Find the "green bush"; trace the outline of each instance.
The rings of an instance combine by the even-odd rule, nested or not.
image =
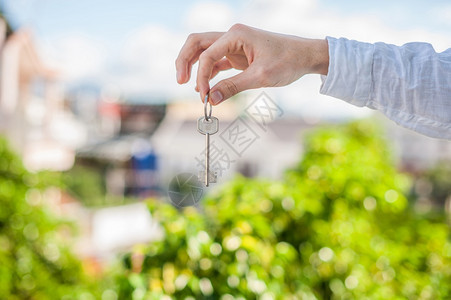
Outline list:
[[[106,192],[105,189],[105,184],[101,174],[98,169],[86,167],[79,165],[75,165],[73,168],[63,173],[62,180],[66,191],[72,196],[81,202],[85,207],[92,207],[105,205]]]
[[[24,169],[19,158],[10,150],[4,139],[0,139],[0,299],[96,299],[98,287],[85,276],[80,262],[70,249],[71,245],[71,233],[73,229],[72,225],[57,218],[52,213],[45,202],[46,192],[51,185],[60,181],[58,174],[31,174]]]
[[[63,189],[70,195],[80,202],[84,207],[91,208],[109,207],[112,206],[124,205],[140,201],[139,198],[129,196],[115,195],[108,194],[106,190],[105,173],[102,169],[106,167],[96,166],[87,166],[76,162],[73,168],[61,174],[61,184]]]
[[[179,212],[168,204],[154,201],[148,203],[153,217],[159,220],[166,238],[123,256],[124,272],[117,279],[120,299],[161,299],[165,295],[173,299],[359,299],[451,299],[451,245],[449,241],[449,229],[442,220],[429,220],[416,215],[404,196],[410,185],[410,179],[394,170],[385,141],[380,138],[380,134],[370,123],[360,122],[345,126],[319,130],[307,137],[302,163],[287,172],[284,181],[274,182],[258,179],[237,178],[206,198],[200,212],[191,207]]]

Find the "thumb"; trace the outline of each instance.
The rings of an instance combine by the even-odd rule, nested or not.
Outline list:
[[[251,77],[253,73],[248,68],[239,74],[229,78],[219,81],[215,86],[211,88],[210,93],[210,102],[214,105],[218,104],[233,96],[242,91],[258,87],[255,78]]]

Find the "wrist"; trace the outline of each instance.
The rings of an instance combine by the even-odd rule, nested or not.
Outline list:
[[[328,43],[326,39],[316,39],[311,41],[310,53],[311,61],[311,73],[315,74],[328,75],[329,59],[329,50]]]

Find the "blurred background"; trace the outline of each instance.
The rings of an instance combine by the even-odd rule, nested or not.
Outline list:
[[[197,120],[204,110],[193,80],[181,87],[175,81],[175,60],[187,36],[192,32],[225,31],[238,22],[267,30],[313,38],[342,37],[368,42],[384,42],[399,45],[416,40],[431,43],[438,52],[451,46],[451,5],[446,1],[403,1],[258,0],[240,1],[0,0],[0,114],[1,146],[0,279],[0,299],[160,299],[164,297],[221,299],[330,298],[387,298],[400,295],[410,298],[437,299],[451,297],[451,287],[441,284],[451,276],[448,216],[451,208],[451,141],[428,138],[397,126],[381,114],[319,94],[320,76],[306,76],[288,87],[246,91],[213,109],[213,115],[220,119],[220,132],[212,137],[218,183],[201,190],[202,198],[196,209],[171,208],[167,186],[179,173],[197,173],[203,165],[204,137],[197,132]],[[345,235],[334,244],[333,233],[319,242],[317,230],[293,239],[288,231],[313,226],[314,218],[332,226],[336,216],[382,223],[366,237]],[[386,251],[405,252],[404,246],[411,245],[413,259],[408,263],[393,258],[375,245],[386,238]],[[235,146],[224,134],[240,125],[248,130],[243,143]],[[261,264],[258,251],[273,253],[266,269],[254,270],[252,266]],[[255,120],[255,108],[263,106],[277,112],[265,119]],[[261,208],[262,219],[244,222],[253,214],[239,202]],[[383,230],[396,227],[405,228],[406,236],[383,236]],[[364,228],[362,224],[344,221],[343,232]],[[361,249],[345,239],[368,240],[368,249]],[[329,209],[309,208],[310,201],[317,201]],[[212,84],[235,73],[228,70],[213,80]],[[257,243],[244,245],[244,234],[265,245]],[[437,236],[410,233],[432,230]],[[223,267],[224,262],[238,265],[234,270]],[[296,265],[304,272],[288,271],[290,265]],[[354,158],[359,167],[342,162]],[[366,262],[355,258],[368,253]],[[303,189],[300,195],[287,187]],[[349,267],[339,269],[344,260]],[[379,200],[393,207],[378,205]],[[292,215],[293,208],[303,212]],[[390,259],[399,263],[390,267]],[[216,213],[224,213],[223,221]]]

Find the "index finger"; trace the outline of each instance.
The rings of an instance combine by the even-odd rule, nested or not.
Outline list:
[[[238,45],[238,41],[228,32],[217,39],[213,44],[200,54],[199,59],[199,64],[197,76],[197,86],[200,93],[201,99],[204,99],[209,90],[209,81],[216,63],[229,54],[237,52]]]
[[[176,66],[177,76],[177,80],[179,84],[185,83],[189,81],[192,65],[199,59],[199,55],[220,37],[225,33],[219,32],[209,32],[205,33],[198,33],[190,34],[181,49],[177,58],[175,62]]]

